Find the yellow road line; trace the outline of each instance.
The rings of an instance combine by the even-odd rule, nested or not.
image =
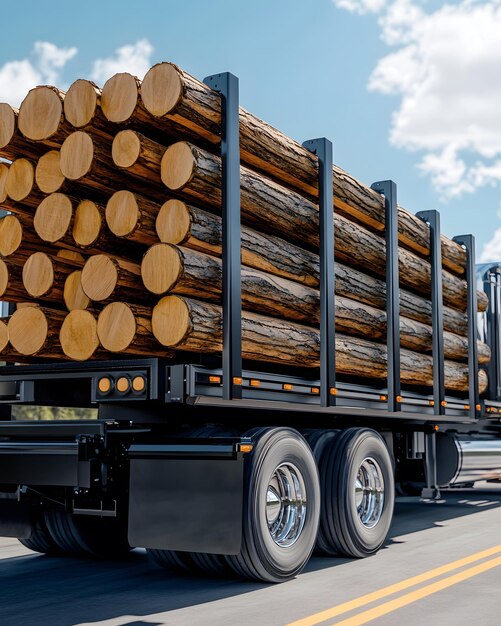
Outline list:
[[[370,603],[429,580],[488,557],[501,553],[501,544],[492,548],[475,553],[469,556],[425,572],[367,594],[296,621],[292,622],[287,626],[313,626],[327,620]]]
[[[335,623],[338,626],[360,626],[375,619],[419,600],[433,594],[501,565],[501,557],[497,557],[431,584],[411,592],[373,608],[362,612],[355,616]]]

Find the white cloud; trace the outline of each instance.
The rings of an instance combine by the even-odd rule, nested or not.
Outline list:
[[[0,67],[0,101],[5,101],[14,106],[18,106],[29,90],[39,84],[50,84],[61,83],[61,72],[67,62],[77,54],[77,48],[59,48],[52,43],[39,41],[34,44],[31,59],[26,59],[11,61]]]
[[[349,11],[350,12],[362,15],[369,13],[378,13],[382,9],[386,2],[386,0],[333,0],[333,3],[338,7]]]
[[[501,79],[501,0],[467,0],[443,5],[434,11],[427,2],[416,0],[392,0],[386,4],[381,3],[379,21],[383,42],[395,49],[379,60],[368,82],[369,90],[400,96],[400,100],[392,118],[390,141],[394,146],[421,154],[419,169],[431,179],[433,185],[445,198],[456,197],[487,185],[495,185],[501,183]],[[365,0],[333,0],[337,6],[360,13],[375,12],[374,8],[368,9]]]
[[[107,58],[95,60],[92,66],[91,74],[91,78],[99,84],[102,84],[115,73],[126,72],[142,78],[149,68],[151,64],[150,58],[153,51],[153,47],[147,39],[141,39],[134,44],[125,46],[118,48],[113,56]]]

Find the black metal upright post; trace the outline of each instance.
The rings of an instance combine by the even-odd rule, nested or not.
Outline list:
[[[433,375],[434,412],[436,416],[445,415],[445,391],[444,368],[444,349],[443,316],[442,268],[440,217],[439,212],[435,210],[417,212],[417,216],[429,224],[430,232],[430,252],[431,276],[432,337]]]
[[[501,265],[494,264],[484,272],[483,279],[483,287],[489,301],[489,306],[486,313],[486,331],[487,335],[486,340],[491,350],[491,360],[487,366],[488,370],[488,389],[489,399],[497,401],[501,400],[501,289]]]
[[[221,153],[222,161],[222,245],[223,343],[222,367],[223,373],[223,399],[228,400],[242,398],[242,335],[241,308],[241,226],[240,203],[240,158],[239,135],[239,79],[231,73],[227,72],[206,77],[204,81],[208,86],[221,93],[222,111]]]
[[[334,406],[336,402],[335,388],[336,384],[335,361],[335,278],[334,239],[333,170],[333,149],[331,141],[325,138],[319,138],[304,142],[303,146],[318,156],[319,179],[320,244],[320,403],[322,407]]]
[[[385,230],[386,252],[386,299],[387,305],[386,309],[387,317],[387,369],[388,409],[391,412],[401,411],[400,346],[400,318],[399,285],[398,238],[397,187],[392,180],[374,182],[371,188],[384,196],[385,202]]]
[[[453,238],[453,241],[463,246],[466,250],[467,262],[466,266],[467,298],[468,340],[468,361],[469,383],[469,413],[471,418],[477,419],[480,413],[479,408],[478,362],[477,337],[477,296],[475,262],[475,239],[473,235],[462,235]]]

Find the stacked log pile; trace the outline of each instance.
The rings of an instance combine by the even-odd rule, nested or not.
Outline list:
[[[5,360],[25,363],[35,358],[82,360],[126,355],[171,357],[177,350],[219,354],[222,348],[221,161],[219,154],[222,109],[220,94],[168,62],[152,66],[142,81],[126,73],[115,75],[101,88],[89,81],[77,80],[65,93],[52,86],[37,87],[29,92],[18,110],[0,103],[0,156],[8,161],[0,164],[0,206],[10,214],[0,220],[0,299],[16,304],[16,310],[2,326],[0,353]],[[245,359],[314,368],[319,363],[319,215],[317,203],[318,159],[309,151],[242,108],[240,112],[241,160],[243,355]],[[380,195],[335,166],[334,185],[336,284],[336,366],[339,374],[385,379],[386,351],[384,204]],[[399,206],[398,212],[402,365],[402,383],[431,386],[433,381],[430,288],[430,231],[425,223]],[[465,251],[450,239],[442,237],[445,372],[447,389],[462,392],[468,389]],[[478,342],[479,363],[489,362],[489,346]],[[479,310],[486,310],[486,297],[478,293]],[[480,371],[480,387],[486,388],[486,375]]]

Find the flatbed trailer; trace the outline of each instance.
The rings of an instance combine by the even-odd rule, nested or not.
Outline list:
[[[426,499],[438,499],[442,487],[501,478],[501,266],[483,267],[482,281],[491,305],[478,326],[474,238],[470,235],[454,238],[467,252],[469,393],[464,396],[445,393],[441,274],[440,219],[436,210],[419,214],[430,226],[434,389],[403,388],[400,378],[399,292],[396,184],[391,181],[377,182],[372,186],[384,196],[386,211],[387,380],[382,383],[337,376],[335,365],[335,237],[332,206],[332,145],[324,138],[303,144],[318,155],[320,228],[320,367],[314,370],[241,362],[241,327],[238,82],[232,74],[218,74],[206,81],[221,92],[225,111],[221,147],[223,169],[223,357],[177,353],[173,359],[144,358],[123,360],[5,365],[0,371],[0,535],[13,536],[38,552],[122,556],[133,547],[145,547],[158,563],[182,570],[196,568],[218,573],[230,568],[239,575],[271,582],[285,581],[303,570],[315,546],[323,553],[361,557],[373,554],[384,544],[392,518],[395,491],[419,493]],[[99,409],[95,420],[45,422],[11,420],[11,409],[14,405],[88,407]],[[480,329],[492,351],[488,391],[479,396],[476,340]]]

